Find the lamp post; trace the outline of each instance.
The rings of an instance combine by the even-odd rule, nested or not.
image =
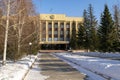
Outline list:
[[[30,50],[30,54],[32,54],[32,50],[31,49],[32,44],[33,43],[29,42]],[[31,55],[30,58],[31,60]]]

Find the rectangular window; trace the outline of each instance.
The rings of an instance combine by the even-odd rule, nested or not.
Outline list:
[[[57,39],[58,35],[59,34],[54,34],[54,38],[55,36]]]
[[[64,35],[64,31],[59,31],[61,32],[59,33]]]
[[[48,26],[48,28],[52,28],[52,23],[49,23]]]
[[[52,31],[49,31],[49,34],[52,34]]]
[[[42,41],[46,41],[46,38],[42,38]]]
[[[64,41],[64,38],[60,38],[60,41]]]
[[[67,22],[66,28],[70,28],[70,24],[68,23]]]
[[[48,38],[48,41],[52,41],[52,38]]]
[[[66,31],[67,36],[70,32],[68,31]]]
[[[49,38],[52,38],[52,36],[53,35],[49,34]]]
[[[66,41],[70,41],[70,38],[66,38]]]
[[[55,23],[54,26],[54,28],[58,28],[58,23]]]
[[[61,38],[65,37],[63,36],[65,35],[60,35]]]
[[[61,23],[60,26],[60,28],[64,28],[64,23]]]
[[[54,41],[58,41],[58,38],[54,38]]]
[[[58,31],[54,31],[54,34],[58,34]]]

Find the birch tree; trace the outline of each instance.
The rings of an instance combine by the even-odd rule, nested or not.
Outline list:
[[[11,57],[14,57],[14,60],[16,60],[16,56],[18,60],[18,56],[19,57],[23,55],[22,53],[23,53],[26,47],[26,51],[28,50],[29,44],[28,44],[30,40],[34,42],[35,42],[35,40],[35,39],[33,41],[33,38],[36,38],[38,37],[37,32],[38,32],[39,24],[38,25],[39,20],[36,16],[36,13],[34,7],[32,3],[32,0],[1,0],[0,3],[1,3],[0,8],[2,8],[4,12],[3,13],[5,17],[6,25],[2,24],[5,29],[5,36],[4,51],[3,64],[7,63],[6,62],[6,55],[7,51],[10,51],[10,53],[14,53],[15,54]],[[37,41],[36,41],[37,44],[39,42]],[[21,49],[22,47],[22,51],[21,53]],[[4,6],[3,4],[4,2]],[[7,47],[8,45],[8,49]]]
[[[7,6],[7,10],[6,17],[6,21],[5,34],[4,46],[3,59],[3,63],[1,64],[5,65],[6,63],[6,56],[7,46],[8,34],[9,22],[10,9],[10,0],[9,0],[6,2]]]

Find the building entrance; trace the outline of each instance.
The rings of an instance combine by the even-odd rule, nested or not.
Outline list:
[[[42,44],[41,47],[42,50],[65,50],[69,49],[69,45],[67,44]]]

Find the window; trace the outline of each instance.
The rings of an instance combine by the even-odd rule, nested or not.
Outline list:
[[[64,28],[64,23],[61,23],[60,26],[60,28]]]
[[[58,34],[58,31],[54,31],[54,34]]]
[[[54,34],[54,37],[58,37],[58,34]]]
[[[58,41],[58,38],[54,38],[54,41]]]
[[[60,31],[60,34],[64,34],[64,31]]]
[[[63,38],[64,36],[65,35],[61,35],[59,36]]]
[[[48,38],[48,41],[52,41],[52,38]]]
[[[49,34],[52,34],[52,31],[49,31]]]
[[[67,22],[66,28],[70,28],[70,24],[68,23]]]
[[[66,41],[70,41],[70,38],[66,38]]]
[[[66,31],[67,36],[69,33],[69,31]]]
[[[49,38],[52,38],[52,34],[49,34]]]
[[[64,41],[64,38],[60,38],[60,41]]]
[[[42,41],[46,41],[46,38],[42,38]]]
[[[55,23],[54,26],[54,28],[58,28],[58,23]]]
[[[52,28],[52,23],[49,23],[48,26],[50,28]]]

